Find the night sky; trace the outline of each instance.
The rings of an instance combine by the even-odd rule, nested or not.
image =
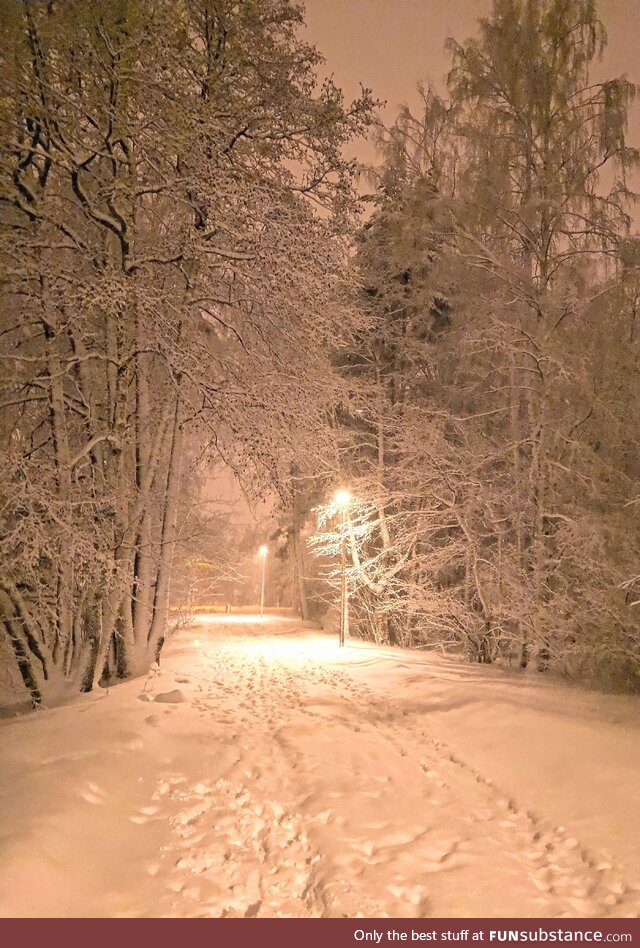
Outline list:
[[[399,104],[417,104],[416,86],[419,81],[440,84],[449,67],[449,58],[444,46],[447,37],[452,36],[460,42],[475,34],[478,18],[490,12],[490,0],[306,0],[307,37],[319,47],[327,60],[327,69],[348,96],[358,95],[359,82],[370,87],[378,98],[388,102],[382,114],[386,122],[392,121]],[[636,0],[599,0],[597,9],[607,31],[609,42],[601,63],[594,70],[595,80],[625,74],[632,82],[640,83],[640,2]],[[629,138],[631,144],[640,145],[640,103],[636,102]],[[375,153],[370,145],[360,142],[352,146],[354,155],[364,161],[371,161]]]

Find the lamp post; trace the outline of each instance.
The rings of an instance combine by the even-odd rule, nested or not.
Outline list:
[[[264,545],[260,547],[259,552],[262,559],[261,597],[260,602],[260,617],[263,618],[264,610],[265,582],[266,562],[268,547]]]
[[[337,491],[334,498],[337,505],[342,510],[341,570],[341,601],[339,635],[339,647],[344,647],[346,638],[348,638],[349,631],[348,594],[346,568],[346,544],[347,522],[347,510],[352,498],[348,491],[342,489]]]

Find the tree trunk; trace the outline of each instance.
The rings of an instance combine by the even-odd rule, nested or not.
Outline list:
[[[177,532],[177,523],[178,505],[182,474],[184,434],[182,417],[183,407],[179,389],[176,394],[174,418],[170,452],[166,496],[162,522],[161,547],[154,596],[152,621],[148,636],[147,655],[152,661],[158,659],[165,638],[170,598],[170,585],[172,564]]]

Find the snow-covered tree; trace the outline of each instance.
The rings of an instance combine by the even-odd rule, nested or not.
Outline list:
[[[383,633],[404,641],[462,642],[476,659],[489,662],[497,656],[585,675],[607,671],[637,683],[640,649],[637,606],[622,584],[636,573],[640,536],[628,516],[637,493],[637,459],[628,437],[638,398],[638,349],[634,334],[633,243],[628,240],[629,175],[638,161],[625,139],[627,109],[634,90],[625,79],[594,83],[589,67],[606,40],[592,2],[497,0],[475,39],[450,46],[453,58],[447,102],[425,91],[423,116],[404,111],[384,139],[375,212],[363,232],[358,261],[377,325],[366,334],[367,359],[355,360],[348,373],[367,380],[366,410],[347,424],[352,447],[347,468],[364,503],[354,532],[361,545],[351,571],[377,620],[393,611],[402,633]]]
[[[371,104],[367,94],[348,107],[333,83],[316,81],[319,53],[300,39],[301,12],[285,0],[199,0],[193,4],[170,0],[151,5],[134,1],[25,3],[2,10],[2,255],[4,272],[2,332],[3,387],[1,624],[35,705],[47,691],[89,689],[100,679],[137,674],[159,655],[166,634],[172,561],[178,534],[185,437],[209,443],[216,455],[254,472],[254,479],[285,490],[292,458],[310,453],[328,459],[333,449],[322,422],[333,402],[327,341],[347,337],[359,317],[347,300],[344,239],[340,235],[354,211],[351,165],[341,157],[342,144],[367,126]]]

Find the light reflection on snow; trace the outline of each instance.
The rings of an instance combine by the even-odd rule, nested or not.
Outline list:
[[[193,617],[190,627],[193,632],[206,636],[208,631],[217,638],[227,632],[231,637],[230,642],[236,641],[236,632],[228,626],[239,627],[237,645],[250,654],[262,656],[268,660],[301,663],[324,660],[333,663],[353,655],[353,649],[339,647],[337,635],[329,634],[304,626],[301,619],[294,616],[246,614],[202,613]],[[189,644],[195,648],[205,649],[209,643],[203,637],[192,639]]]
[[[262,617],[258,614],[236,614],[214,613],[202,613],[194,617],[192,621],[191,625],[240,624],[244,625],[253,624],[260,625],[277,623],[281,625],[288,622],[292,623],[299,622],[299,620],[292,618],[266,614]]]

